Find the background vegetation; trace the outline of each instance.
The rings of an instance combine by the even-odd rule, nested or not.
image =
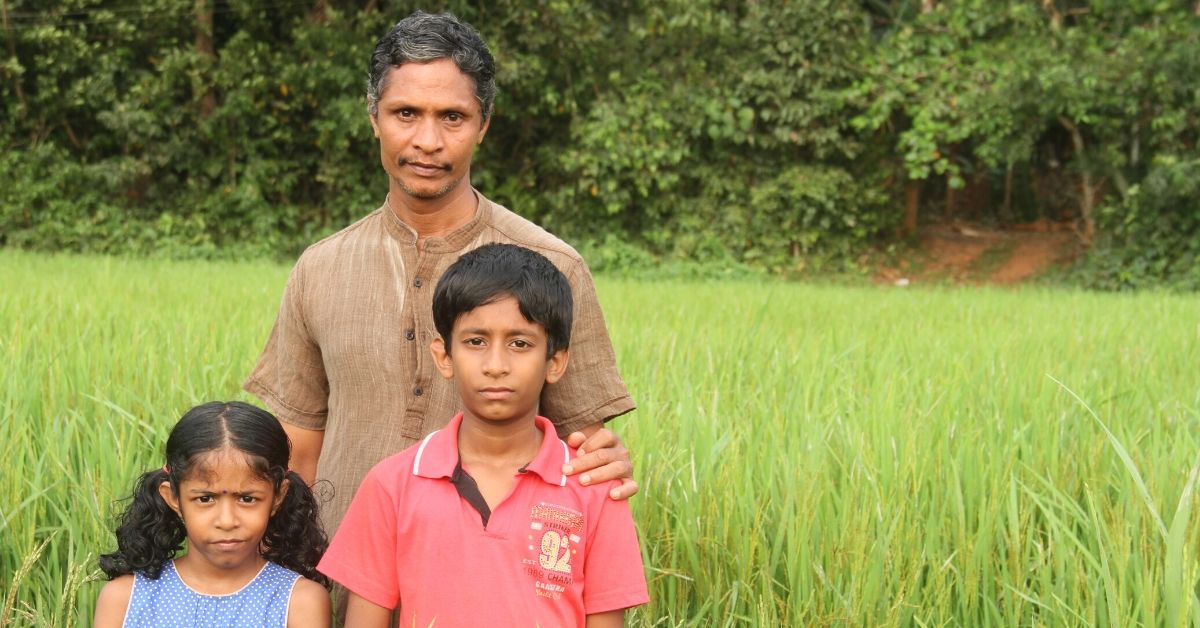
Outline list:
[[[1200,2],[1187,0],[783,0],[402,2],[383,0],[0,0],[0,245],[37,249],[217,257],[294,256],[301,247],[380,204],[384,183],[364,111],[363,84],[369,50],[388,26],[417,7],[451,10],[480,28],[500,63],[498,115],[476,165],[476,184],[488,194],[581,246],[601,269],[689,261],[787,274],[859,265],[864,251],[912,234],[921,221],[966,219],[1007,225],[1041,218],[1073,222],[1086,255],[1076,277],[1087,285],[1115,288],[1161,283],[1192,288],[1200,281],[1200,210],[1195,189],[1200,152]]]
[[[652,601],[629,622],[635,626],[1177,626],[1198,624],[1196,490],[1200,444],[1200,394],[1194,374],[1200,355],[1200,301],[1192,295],[1119,295],[1058,290],[882,290],[759,282],[631,282],[600,278],[598,286],[622,369],[640,408],[615,426],[635,453],[642,491],[632,502],[643,544]],[[116,258],[37,255],[0,250],[0,363],[20,366],[0,370],[0,626],[88,626],[97,591],[95,556],[113,547],[114,516],[138,471],[160,466],[165,433],[184,411],[199,401],[237,397],[275,315],[288,267],[266,262],[156,262]],[[1097,412],[1095,418],[1066,389],[1070,387]]]

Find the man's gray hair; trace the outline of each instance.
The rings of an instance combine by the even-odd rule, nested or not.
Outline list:
[[[479,102],[482,116],[481,124],[490,117],[497,89],[495,79],[495,62],[487,46],[476,30],[450,13],[430,14],[418,10],[396,24],[379,40],[371,58],[367,87],[368,109],[372,116],[378,115],[378,104],[391,68],[410,62],[426,63],[445,58],[453,60],[461,71],[474,81],[476,97]]]

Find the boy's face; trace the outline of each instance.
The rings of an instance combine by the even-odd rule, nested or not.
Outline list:
[[[431,349],[435,363],[444,377],[455,380],[466,417],[496,423],[531,421],[537,412],[540,394],[544,385],[558,381],[567,367],[567,350],[559,350],[547,360],[546,353],[548,340],[544,328],[525,319],[515,298],[509,296],[460,315],[453,326],[452,339],[434,339]]]

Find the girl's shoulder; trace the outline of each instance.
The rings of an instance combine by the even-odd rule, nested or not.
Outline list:
[[[329,593],[323,586],[314,581],[300,576],[295,582],[288,608],[288,626],[314,626],[320,628],[329,626],[331,621],[331,607]]]
[[[98,628],[113,627],[120,627],[123,623],[130,601],[135,580],[135,576],[131,574],[126,574],[113,579],[104,585],[97,599],[94,626]]]

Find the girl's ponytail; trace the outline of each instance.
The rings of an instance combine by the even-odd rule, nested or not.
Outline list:
[[[116,532],[118,547],[117,551],[99,556],[99,566],[109,579],[128,574],[139,572],[154,580],[158,578],[166,561],[171,560],[181,548],[187,534],[182,521],[160,496],[159,487],[163,481],[172,481],[165,468],[144,473],[137,479],[129,503],[121,517],[121,522]]]
[[[319,523],[317,499],[312,490],[298,473],[288,470],[282,473],[282,481],[288,483],[288,489],[282,501],[269,521],[262,541],[264,549],[263,556],[267,559],[328,587],[329,579],[315,569],[328,544],[327,538]]]

